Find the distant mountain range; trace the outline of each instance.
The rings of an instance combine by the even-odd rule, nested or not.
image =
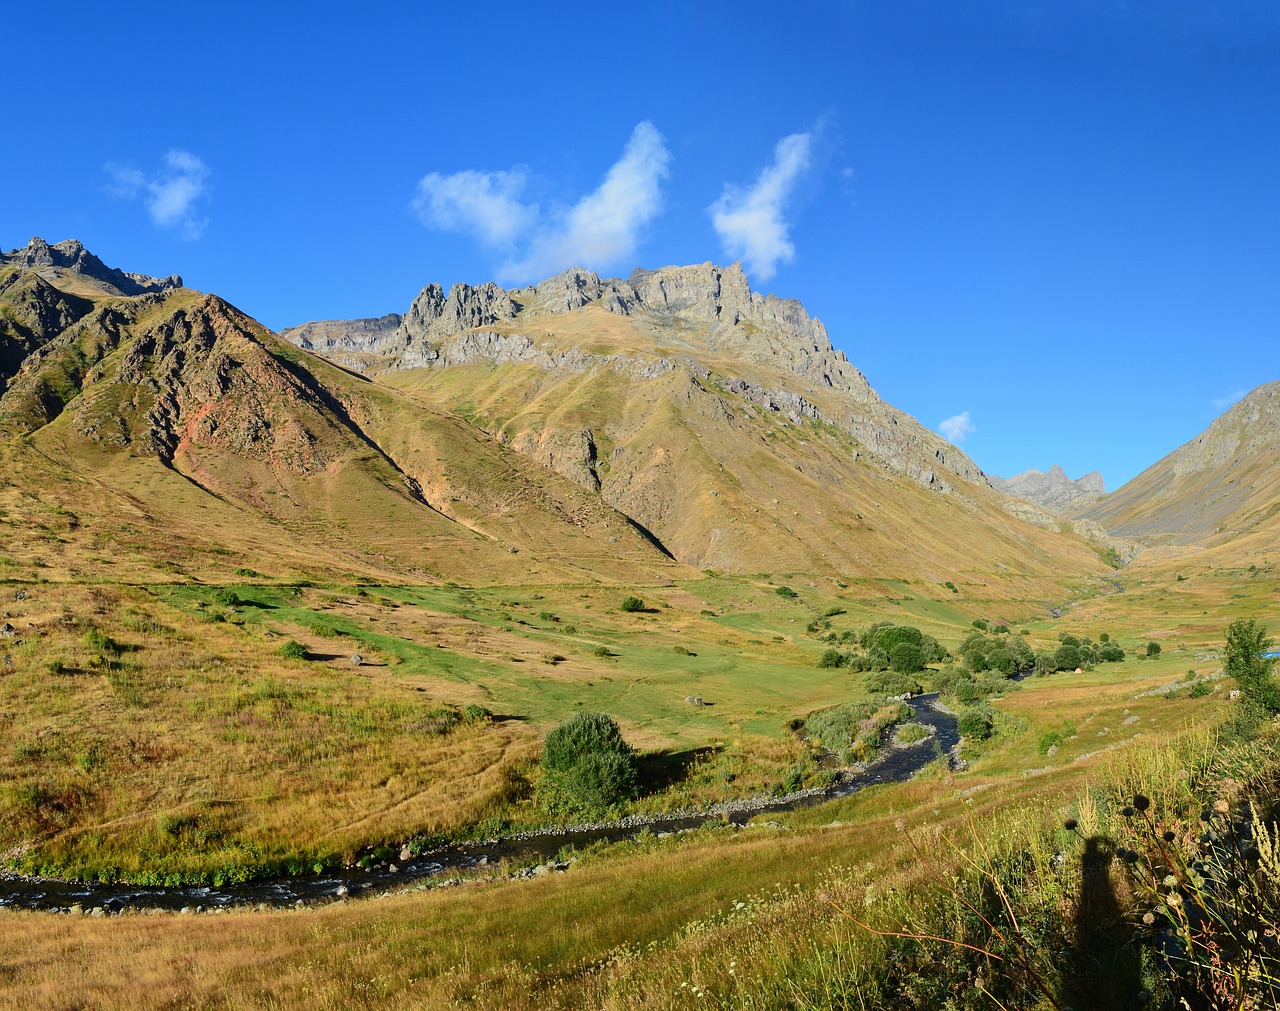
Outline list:
[[[1010,495],[1029,500],[1055,513],[1065,513],[1083,502],[1094,502],[1105,494],[1104,482],[1101,474],[1095,471],[1074,480],[1070,479],[1062,468],[1055,463],[1046,474],[1034,468],[1007,479],[992,475],[990,480],[993,487]]]
[[[59,566],[67,573],[217,572],[243,567],[376,574],[380,577],[472,580],[663,579],[701,569],[968,584],[991,596],[1028,598],[1105,568],[1115,548],[1108,535],[1188,544],[1274,530],[1275,385],[1256,391],[1196,441],[1108,497],[1097,474],[1072,481],[1058,468],[991,481],[959,450],[883,400],[799,303],[753,292],[738,265],[669,267],[609,280],[577,268],[526,288],[427,285],[403,312],[367,320],[310,322],[277,336],[220,298],[186,289],[178,277],[158,279],[109,268],[75,241],[32,242],[0,256],[0,459],[8,480],[0,504],[16,531],[9,564]]]

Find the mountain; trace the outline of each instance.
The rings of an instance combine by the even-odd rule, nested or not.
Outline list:
[[[577,483],[651,532],[673,557],[696,567],[745,572],[799,571],[942,581],[960,578],[984,582],[999,569],[1040,580],[1098,569],[1098,554],[1081,538],[1031,526],[1009,514],[981,471],[965,454],[883,400],[798,302],[752,292],[740,267],[705,264],[635,272],[627,279],[604,279],[579,267],[532,286],[508,290],[492,284],[425,287],[404,313],[363,320],[313,322],[281,332],[283,337],[430,405],[450,410],[505,444]]]
[[[1280,538],[1280,381],[1258,387],[1209,425],[1206,430],[1082,513],[1114,533],[1159,545],[1194,546],[1209,550],[1224,562],[1239,560],[1274,549]]]
[[[0,451],[6,475],[0,506],[17,535],[8,547],[11,566],[37,565],[80,577],[92,573],[216,572],[241,567],[498,581],[513,579],[657,578],[673,564],[633,522],[575,484],[551,473],[457,418],[299,351],[218,297],[167,283],[132,294],[107,293],[101,275],[140,279],[104,267],[96,257],[34,240],[29,255],[0,264]],[[47,281],[45,259],[56,259],[57,272]]]
[[[1070,479],[1062,468],[1055,463],[1047,473],[1032,469],[1006,479],[993,475],[989,478],[993,487],[1007,494],[1028,500],[1054,513],[1064,513],[1085,503],[1095,501],[1106,493],[1102,475],[1095,471],[1074,480]]]
[[[51,245],[41,238],[33,237],[26,247],[0,254],[0,267],[11,266],[34,272],[46,280],[63,282],[62,286],[83,294],[101,294],[121,296],[131,296],[180,288],[183,284],[181,277],[174,275],[161,279],[108,267],[97,257],[87,251],[78,240],[70,239]]]

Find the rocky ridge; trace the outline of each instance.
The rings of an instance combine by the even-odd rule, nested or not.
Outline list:
[[[628,279],[602,279],[594,272],[575,267],[537,284],[508,291],[491,282],[480,285],[454,284],[446,294],[438,284],[425,286],[403,317],[310,323],[283,331],[281,335],[302,347],[328,355],[347,367],[374,373],[417,368],[444,369],[479,364],[497,367],[526,362],[549,372],[582,374],[606,368],[637,382],[680,371],[704,388],[711,385],[795,424],[804,419],[830,424],[853,436],[871,457],[937,491],[952,492],[956,479],[987,486],[986,476],[964,453],[883,401],[843,352],[834,348],[824,325],[795,300],[753,292],[739,263],[721,268],[711,263],[634,271]],[[557,320],[600,311],[626,320],[649,338],[648,346],[604,351],[554,339],[563,325]],[[567,454],[573,463],[561,471],[586,485],[577,447]],[[517,444],[542,446],[556,443],[542,435]],[[541,461],[554,467],[565,454],[559,449]]]
[[[182,277],[175,275],[159,278],[109,267],[96,256],[86,250],[77,239],[68,239],[51,245],[42,238],[34,236],[25,247],[0,254],[0,267],[11,266],[33,271],[54,280],[65,272],[93,279],[105,293],[127,297],[151,293],[157,293],[183,287]]]
[[[1064,513],[1073,507],[1095,501],[1106,493],[1102,474],[1095,470],[1077,479],[1070,479],[1061,467],[1055,463],[1047,473],[1032,469],[1006,479],[994,475],[990,476],[991,485],[997,490],[1016,497],[1028,500],[1054,513]]]

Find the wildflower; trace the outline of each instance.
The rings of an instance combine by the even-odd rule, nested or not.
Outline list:
[[[1213,807],[1214,811],[1218,813],[1227,813],[1229,810],[1229,804],[1227,800],[1223,799],[1219,799],[1214,802]]]
[[[1140,793],[1134,796],[1133,807],[1140,812],[1145,812],[1150,806],[1150,799]]]
[[[1167,830],[1163,834],[1163,838],[1165,842],[1173,842],[1176,837],[1175,832]]]
[[[1170,874],[1163,879],[1164,886],[1173,887],[1177,885],[1177,879],[1174,875]]]
[[[1180,905],[1182,901],[1181,896],[1176,893],[1171,893],[1165,896],[1165,903],[1172,908],[1175,908]]]
[[[1063,825],[1064,829],[1068,831],[1074,831],[1077,827],[1078,823],[1076,818],[1069,817],[1064,820]]]
[[[1142,919],[1143,923],[1149,926],[1154,924],[1155,920],[1155,915],[1149,911],[1143,915]]]
[[[1127,806],[1121,809],[1121,815],[1127,818],[1131,817],[1135,814],[1135,810],[1132,806]]]

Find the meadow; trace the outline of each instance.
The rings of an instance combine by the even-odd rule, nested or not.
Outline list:
[[[1039,868],[1034,896],[1066,923],[1082,860],[1060,826],[1090,796],[1105,808],[1137,781],[1156,796],[1175,795],[1174,773],[1217,753],[1212,730],[1231,709],[1218,651],[1227,619],[1271,611],[1278,585],[1271,572],[1137,570],[1081,588],[1050,620],[1039,602],[1019,606],[901,582],[812,580],[777,573],[752,579],[715,575],[628,588],[646,607],[624,612],[619,586],[295,585],[247,575],[236,583],[85,584],[9,582],[9,620],[19,634],[5,648],[6,717],[0,722],[1,832],[10,867],[144,881],[217,880],[347,862],[369,847],[514,830],[554,820],[531,799],[540,734],[580,706],[610,712],[649,762],[650,786],[629,811],[673,809],[770,792],[810,749],[791,722],[820,707],[867,698],[860,673],[817,667],[827,635],[885,620],[914,624],[953,649],[979,619],[1006,621],[1035,648],[1054,646],[1060,633],[1111,637],[1127,651],[1124,662],[1027,679],[993,700],[995,735],[962,745],[962,771],[937,761],[911,783],[875,788],[809,809],[662,838],[653,835],[573,854],[568,871],[526,880],[505,866],[359,900],[297,910],[247,910],[191,916],[130,912],[108,919],[6,911],[2,1000],[24,1007],[318,1006],[323,1007],[851,1007],[886,985],[888,966],[921,961],[851,919],[894,929],[959,915],[936,881],[961,872],[974,853],[1018,854]],[[303,644],[306,660],[281,656],[287,641]],[[483,706],[490,718],[464,721],[466,706]]]

